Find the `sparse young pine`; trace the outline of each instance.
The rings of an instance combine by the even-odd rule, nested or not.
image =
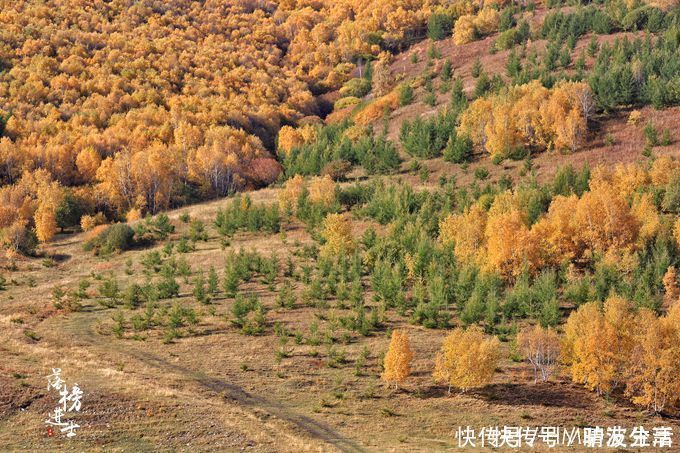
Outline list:
[[[410,343],[407,331],[398,330],[394,330],[391,339],[389,347],[384,359],[384,370],[381,377],[387,384],[394,384],[395,390],[409,376],[411,371],[410,364],[413,358],[413,354],[410,348]]]
[[[534,383],[540,378],[544,382],[548,380],[557,364],[560,352],[560,342],[558,334],[552,328],[544,328],[539,325],[535,325],[537,326],[524,328],[517,336],[517,344],[521,352],[533,367],[534,371]]]
[[[219,279],[214,266],[211,266],[209,271],[207,285],[208,289],[208,293],[214,295],[218,293]]]
[[[400,106],[405,106],[411,104],[414,98],[413,88],[407,83],[405,83],[399,86],[399,102]]]
[[[436,381],[449,385],[449,394],[452,387],[458,388],[464,392],[472,388],[482,387],[490,383],[497,367],[500,356],[499,350],[501,342],[495,337],[487,337],[479,327],[472,327],[465,330],[458,328],[454,329],[444,340],[439,354],[436,359],[433,376]]]
[[[204,303],[208,303],[210,299],[209,298],[206,293],[205,283],[205,279],[202,272],[194,278],[194,283],[193,294],[197,302]]]

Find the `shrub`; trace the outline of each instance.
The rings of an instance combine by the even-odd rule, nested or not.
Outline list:
[[[359,104],[362,101],[357,97],[351,96],[347,96],[337,100],[334,104],[334,109],[336,110],[340,110],[350,106]]]
[[[345,179],[347,175],[351,170],[352,166],[350,162],[343,160],[335,160],[330,162],[323,167],[321,171],[321,176],[328,176],[334,181],[340,181]]]
[[[343,87],[339,91],[340,95],[344,97],[352,97],[359,98],[363,97],[369,93],[371,89],[371,81],[367,79],[363,78],[353,78],[346,82]]]
[[[81,217],[80,224],[82,231],[88,231],[99,225],[105,224],[107,220],[103,213],[99,212],[93,216],[89,215],[85,215]]]
[[[432,107],[435,106],[436,102],[436,95],[432,92],[427,92],[423,100],[423,102],[427,105]]]
[[[107,255],[116,252],[122,252],[128,250],[134,246],[135,242],[134,240],[135,234],[134,230],[129,225],[122,223],[118,223],[109,226],[95,237],[85,243],[85,250],[92,250],[97,255]]]
[[[443,65],[440,73],[440,77],[442,81],[449,81],[452,77],[453,73],[452,64],[450,60],[446,59]]]
[[[488,179],[489,176],[489,172],[486,168],[482,167],[477,167],[474,171],[474,175],[475,179],[480,180],[484,180]]]
[[[399,86],[399,102],[400,106],[405,106],[411,104],[414,98],[413,88],[407,83],[405,83]]]

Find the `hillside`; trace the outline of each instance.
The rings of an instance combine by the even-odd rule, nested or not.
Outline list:
[[[534,427],[541,432],[535,446],[504,444],[493,449],[549,451],[543,426],[578,431],[585,437],[560,451],[586,451],[585,433],[602,426],[604,445],[612,439],[612,426],[627,429],[626,448],[638,449],[631,434],[640,425],[649,431],[650,451],[672,451],[680,440],[680,150],[680,9],[677,4],[606,1],[591,4],[457,1],[360,2],[293,1],[279,2],[76,2],[17,2],[0,12],[0,245],[0,444],[4,450],[153,451],[478,451],[482,446],[461,445],[459,428]],[[83,389],[82,410],[64,415],[79,425],[75,438],[47,429],[60,396],[46,381],[56,367],[68,385]],[[660,444],[663,426],[673,428],[672,444]]]

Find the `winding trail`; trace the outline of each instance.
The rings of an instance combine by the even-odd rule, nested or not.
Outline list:
[[[165,374],[174,374],[192,382],[205,389],[218,394],[248,409],[263,411],[288,423],[295,427],[311,438],[322,442],[343,452],[362,452],[365,450],[352,440],[344,436],[325,424],[309,417],[295,412],[281,402],[261,396],[251,394],[241,387],[235,384],[207,374],[199,370],[194,370],[171,362],[157,355],[128,344],[123,345],[114,341],[109,341],[94,332],[92,328],[93,318],[91,313],[81,312],[72,314],[60,323],[63,333],[68,333],[76,340],[87,346],[102,352],[111,352],[132,358]]]

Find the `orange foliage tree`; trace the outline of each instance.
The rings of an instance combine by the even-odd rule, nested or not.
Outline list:
[[[563,359],[569,367],[573,381],[581,383],[591,390],[595,390],[598,394],[607,393],[622,383],[633,345],[633,333],[634,319],[632,315],[630,302],[618,296],[612,296],[606,300],[602,312],[595,302],[587,303],[571,314],[566,323],[563,345]]]
[[[380,377],[389,384],[393,383],[396,389],[410,374],[411,370],[410,365],[413,358],[413,354],[410,348],[410,343],[407,331],[398,330],[394,330],[391,339],[389,347],[384,359],[384,370]]]
[[[593,101],[592,94],[587,84],[578,82],[562,82],[549,91],[536,81],[523,85],[509,87],[500,93],[473,101],[461,116],[458,131],[470,137],[475,145],[482,147],[494,156],[506,157],[518,147],[551,148],[562,150],[575,150],[585,142],[587,131],[587,121],[593,110]]]
[[[642,309],[636,318],[635,327],[635,344],[632,350],[627,370],[626,393],[631,399],[634,404],[641,405],[657,413],[671,407],[676,408],[680,407],[680,304],[675,304],[665,316],[658,318],[651,311]]]

